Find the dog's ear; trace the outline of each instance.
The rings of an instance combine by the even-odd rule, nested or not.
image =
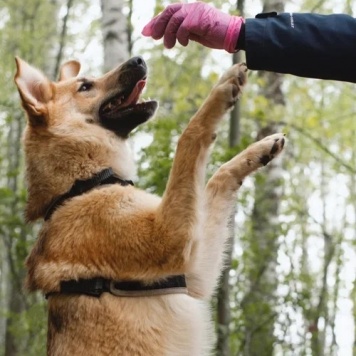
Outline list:
[[[47,112],[46,104],[51,100],[53,94],[51,84],[50,82],[44,74],[21,59],[17,57],[16,58],[17,71],[14,78],[21,98],[24,109],[26,110],[29,116],[30,122],[37,123],[42,122]]]
[[[59,81],[66,80],[77,76],[79,73],[81,66],[79,62],[74,60],[72,60],[67,62],[62,65],[60,70]]]

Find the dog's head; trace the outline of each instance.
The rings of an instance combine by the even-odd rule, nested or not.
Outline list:
[[[77,179],[87,179],[103,169],[111,167],[115,173],[125,179],[133,178],[134,166],[126,139],[132,130],[152,117],[157,107],[157,101],[138,101],[146,82],[148,68],[141,57],[135,57],[99,78],[79,77],[80,63],[75,61],[70,61],[61,66],[59,82],[51,82],[44,74],[21,59],[16,58],[17,70],[15,80],[28,120],[24,136],[24,142],[26,157],[26,169],[29,195],[26,216],[28,220],[34,220],[44,215],[48,206],[55,197],[66,192]]]

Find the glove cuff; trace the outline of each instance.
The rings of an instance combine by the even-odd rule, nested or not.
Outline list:
[[[241,27],[244,22],[244,18],[235,16],[231,16],[231,18],[225,35],[224,44],[224,48],[227,52],[232,53],[237,52],[236,46],[238,38],[239,38],[240,32]]]

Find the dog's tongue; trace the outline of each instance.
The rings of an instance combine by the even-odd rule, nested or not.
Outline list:
[[[133,90],[129,96],[126,100],[123,105],[123,107],[125,107],[136,104],[138,100],[140,95],[146,84],[146,80],[141,80],[139,81],[138,81]]]

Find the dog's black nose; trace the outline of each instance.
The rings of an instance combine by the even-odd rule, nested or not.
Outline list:
[[[146,64],[142,57],[138,56],[137,56],[130,59],[126,62],[126,65],[132,67],[138,67],[142,66],[142,67],[146,68]]]

